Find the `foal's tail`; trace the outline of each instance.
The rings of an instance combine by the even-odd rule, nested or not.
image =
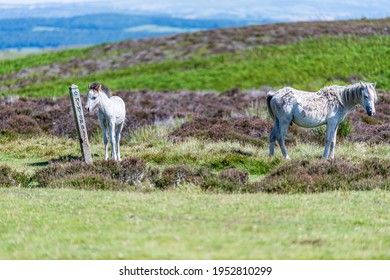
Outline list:
[[[270,90],[267,94],[266,100],[269,113],[272,119],[274,119],[274,114],[270,105],[271,100],[275,94],[275,92],[271,91]]]

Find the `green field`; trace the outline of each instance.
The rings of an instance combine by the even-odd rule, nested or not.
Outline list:
[[[268,158],[268,145],[258,145],[241,141],[215,141],[192,138],[177,142],[168,140],[168,134],[180,124],[173,127],[157,125],[141,127],[122,142],[122,157],[141,159],[147,172],[172,170],[176,172],[190,167],[200,172],[207,167],[210,173],[204,178],[170,185],[166,188],[156,188],[157,182],[162,185],[172,173],[156,181],[151,173],[138,184],[125,184],[111,176],[93,173],[106,165],[97,161],[102,158],[103,148],[99,135],[91,135],[91,147],[96,163],[95,170],[80,166],[87,171],[72,170],[72,163],[60,161],[67,157],[77,157],[80,153],[76,139],[38,134],[33,137],[0,133],[0,183],[0,259],[390,259],[390,192],[390,180],[387,168],[390,164],[390,147],[387,142],[370,144],[341,140],[336,148],[336,161],[330,162],[320,159],[324,146],[311,142],[298,142],[288,145],[291,161],[282,159],[278,148],[276,159]],[[388,36],[354,36],[332,37],[323,36],[285,45],[260,46],[256,48],[204,57],[199,52],[184,60],[168,60],[156,63],[145,63],[115,70],[63,77],[58,73],[43,75],[39,67],[50,67],[51,63],[65,65],[73,59],[87,60],[93,58],[94,48],[48,53],[1,61],[0,76],[10,78],[2,79],[2,96],[37,97],[58,97],[67,93],[69,84],[85,85],[94,80],[107,84],[113,90],[125,89],[176,90],[225,91],[233,88],[250,89],[266,86],[279,87],[286,85],[309,90],[315,90],[325,85],[337,83],[346,84],[353,78],[376,82],[383,99],[390,89],[390,62],[387,58],[390,51],[390,40]],[[239,187],[224,181],[220,175],[226,168],[247,172],[249,179]],[[34,71],[21,76],[22,69],[36,67]],[[55,169],[47,161],[60,160]],[[72,73],[79,72],[81,65],[74,68]],[[54,171],[64,177],[53,178]],[[112,190],[121,185],[121,192]],[[108,163],[108,167],[115,169],[115,165]],[[280,178],[280,185],[272,176]]]
[[[2,208],[0,252],[0,259],[386,259],[390,259],[389,212],[390,194],[386,191],[360,192],[336,192],[313,195],[286,195],[248,194],[244,195],[208,194],[185,190],[172,192],[132,193],[99,191],[95,192],[64,189],[44,189],[34,190],[15,188],[11,189],[0,189],[0,203]]]

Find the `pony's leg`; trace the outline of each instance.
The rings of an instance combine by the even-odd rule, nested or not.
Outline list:
[[[122,124],[121,124],[117,126],[116,127],[116,144],[117,160],[121,161],[119,160],[121,160],[120,151],[120,146],[121,132],[123,128],[124,124],[123,122]]]
[[[110,138],[111,148],[111,158],[114,158],[112,159],[117,160],[116,153],[115,144],[116,146],[115,135],[115,124],[114,122],[110,122],[109,127]]]
[[[280,146],[282,153],[285,159],[290,159],[288,155],[287,150],[285,144],[285,136],[287,132],[289,126],[291,122],[291,120],[287,122],[280,122],[279,120],[279,134],[277,137],[278,142]]]
[[[333,159],[334,157],[336,143],[337,133],[338,127],[337,125],[334,131],[332,140],[330,144],[330,154],[329,158]]]
[[[336,135],[337,125],[330,123],[328,123],[327,128],[324,152],[322,157],[325,159],[327,159],[329,158],[329,154],[332,149],[331,145],[332,146],[333,146],[333,157],[334,155],[334,151],[335,139]],[[333,142],[333,145],[332,144]]]
[[[270,138],[269,155],[270,157],[274,156],[275,142],[277,138],[278,133],[279,123],[278,119],[275,116],[274,122],[274,126],[270,134]]]
[[[104,121],[102,120],[100,120],[100,126],[102,131],[103,137],[104,148],[105,152],[104,155],[104,159],[107,160],[108,158],[108,140],[106,126],[105,128]]]

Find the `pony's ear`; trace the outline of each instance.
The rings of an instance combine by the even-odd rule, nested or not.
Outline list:
[[[377,82],[373,83],[373,85],[374,89],[375,89]]]
[[[91,89],[91,84],[88,84],[88,89]]]
[[[101,85],[99,82],[96,87],[96,91],[98,91],[98,93],[101,89]]]

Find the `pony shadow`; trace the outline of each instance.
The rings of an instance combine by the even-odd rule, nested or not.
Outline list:
[[[52,163],[63,163],[77,161],[83,160],[83,157],[70,155],[65,155],[67,156],[62,156],[57,158],[46,161],[39,162],[29,163],[26,165],[33,167],[43,167],[48,165]]]

